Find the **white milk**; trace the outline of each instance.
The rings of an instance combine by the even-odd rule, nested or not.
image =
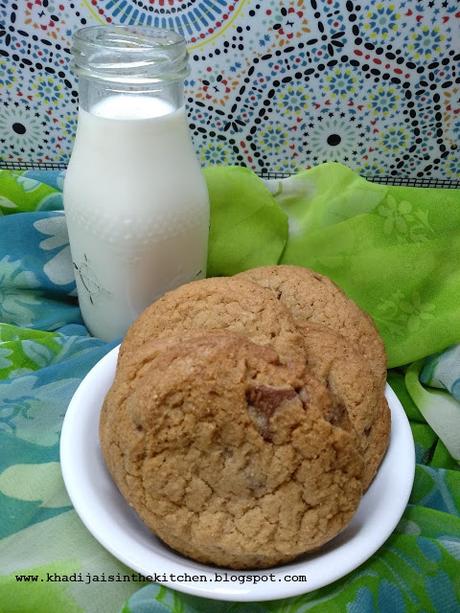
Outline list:
[[[209,206],[206,185],[193,149],[186,122],[184,108],[174,111],[167,101],[132,95],[109,96],[89,111],[80,110],[78,130],[64,185],[64,204],[80,305],[84,321],[92,334],[106,340],[112,340],[123,335],[130,324],[144,308],[168,290],[205,275],[209,221]]]

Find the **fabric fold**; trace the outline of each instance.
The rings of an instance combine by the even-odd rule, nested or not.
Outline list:
[[[104,610],[130,612],[240,613],[335,610],[364,613],[376,610],[421,611],[456,610],[460,605],[458,574],[460,555],[460,483],[455,414],[458,403],[460,320],[460,193],[454,190],[422,190],[371,184],[340,164],[324,164],[285,180],[265,181],[243,168],[210,168],[205,171],[212,207],[208,275],[229,275],[254,266],[281,262],[309,266],[334,278],[374,319],[385,340],[392,367],[387,378],[404,406],[414,435],[418,463],[410,503],[394,533],[376,554],[353,572],[325,588],[295,598],[264,603],[227,603],[184,595],[161,585],[115,582],[100,584],[45,582],[46,575],[88,573],[124,574],[132,572],[98,545],[69,506],[59,469],[59,435],[68,402],[83,376],[113,346],[89,336],[79,314],[62,205],[63,173],[38,171],[16,172],[0,171],[0,333],[0,556],[3,560],[0,579],[0,603],[9,610],[27,613]],[[43,578],[22,582],[16,578],[22,574]]]

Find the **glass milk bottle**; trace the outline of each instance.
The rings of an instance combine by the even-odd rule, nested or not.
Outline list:
[[[75,34],[73,48],[74,68],[80,79],[80,107],[77,133],[64,184],[64,205],[81,312],[86,325],[92,334],[107,341],[121,337],[144,308],[168,290],[205,275],[209,221],[209,205],[206,185],[194,152],[186,121],[183,98],[183,81],[188,72],[188,59],[184,39],[176,33],[162,29],[116,26],[97,26],[82,29]]]

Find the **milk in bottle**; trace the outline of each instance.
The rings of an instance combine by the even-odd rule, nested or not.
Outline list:
[[[182,97],[183,78],[187,73],[187,56],[183,39],[175,33],[159,29],[113,26],[97,26],[80,30],[74,38],[75,68],[80,77],[80,107],[77,134],[64,185],[64,205],[80,306],[85,323],[92,334],[108,341],[121,337],[144,308],[166,291],[184,283],[204,276],[206,267],[209,214],[208,196],[205,183],[190,139]]]

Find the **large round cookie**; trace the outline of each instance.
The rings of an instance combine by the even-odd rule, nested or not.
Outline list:
[[[380,386],[377,383],[367,362],[349,342],[332,330],[322,325],[310,322],[298,327],[304,338],[307,364],[316,378],[327,386],[336,405],[345,409],[352,425],[359,436],[360,447],[365,463],[363,480],[364,488],[367,489],[374,477],[383,458],[389,442],[390,426],[390,413]]]
[[[196,330],[227,330],[245,335],[257,344],[264,345],[273,345],[284,362],[303,361],[304,356],[302,339],[287,307],[279,303],[270,291],[258,285],[243,279],[220,277],[191,282],[169,292],[146,309],[128,330],[120,351],[119,364],[123,364],[125,356],[135,351],[144,343],[154,339]]]
[[[285,562],[330,540],[349,522],[359,503],[362,491],[362,458],[356,447],[355,435],[335,425],[329,395],[323,386],[306,374],[282,364],[273,348],[259,346],[238,335],[222,332],[199,336],[160,340],[145,344],[111,388],[103,407],[100,428],[101,445],[108,468],[122,493],[147,525],[166,543],[183,554],[199,561],[237,569],[268,567]]]
[[[308,322],[314,322],[322,324],[341,334],[345,339],[355,345],[366,359],[378,383],[383,391],[386,379],[386,357],[383,343],[370,317],[365,313],[335,284],[328,278],[307,268],[287,265],[253,268],[237,275],[236,278],[250,280],[272,290],[280,301],[288,306],[296,322],[301,325]]]

